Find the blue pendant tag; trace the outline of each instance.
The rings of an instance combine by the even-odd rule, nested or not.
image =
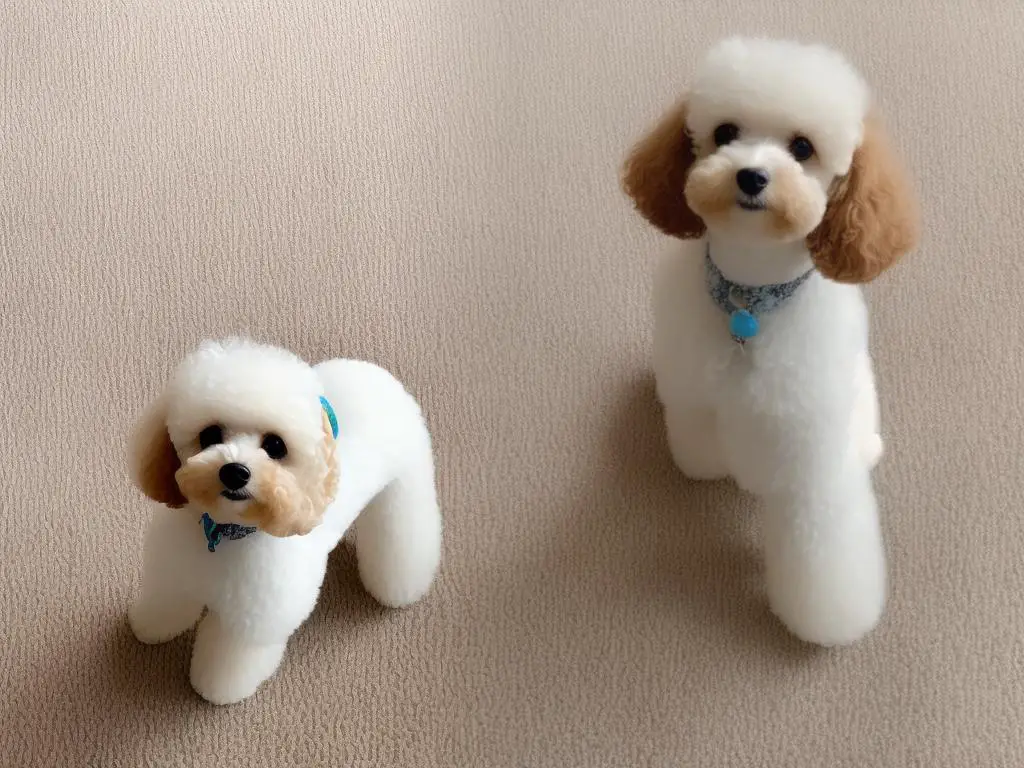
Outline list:
[[[756,336],[759,331],[759,323],[756,317],[748,311],[744,309],[737,309],[731,313],[729,324],[730,333],[738,342],[742,343]]]

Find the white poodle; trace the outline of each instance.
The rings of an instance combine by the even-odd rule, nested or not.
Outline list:
[[[686,95],[633,151],[625,166],[624,185],[642,215],[665,233],[690,242],[659,267],[654,292],[654,368],[672,456],[683,472],[695,479],[731,478],[764,501],[763,539],[768,597],[774,611],[800,639],[824,645],[851,643],[873,629],[883,612],[887,592],[884,549],[870,474],[882,451],[874,379],[868,349],[868,316],[858,284],[872,280],[914,245],[917,234],[916,206],[907,183],[885,141],[865,83],[841,56],[827,48],[780,41],[732,38],[715,45],[705,57]]]
[[[183,361],[158,400],[142,416],[132,441],[131,460],[134,479],[145,495],[167,506],[156,511],[146,536],[141,595],[128,614],[136,638],[145,643],[162,643],[190,629],[206,610],[197,631],[191,665],[191,684],[202,697],[216,704],[234,703],[251,695],[278,668],[289,637],[314,610],[329,554],[353,522],[359,570],[364,586],[382,604],[398,607],[413,603],[428,591],[439,565],[442,523],[437,502],[430,436],[417,403],[389,373],[367,362],[334,360],[312,367],[285,350],[236,339],[205,343]]]

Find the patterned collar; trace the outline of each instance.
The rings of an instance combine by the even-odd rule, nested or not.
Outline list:
[[[706,251],[706,273],[707,287],[709,294],[717,306],[729,316],[729,331],[734,341],[742,345],[757,335],[760,329],[759,317],[777,309],[790,299],[814,272],[813,268],[790,282],[757,286],[749,286],[736,283],[726,278],[711,258],[710,243]]]
[[[216,547],[220,544],[223,538],[231,540],[238,540],[258,531],[256,526],[245,526],[237,524],[218,524],[211,518],[209,514],[204,512],[202,516],[201,521],[209,550],[211,553],[216,551]]]

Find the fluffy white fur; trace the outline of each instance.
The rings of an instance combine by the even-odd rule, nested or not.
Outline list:
[[[241,540],[226,540],[210,553],[199,518],[206,511],[218,522],[252,524],[245,516],[246,503],[222,498],[211,508],[189,503],[181,508],[157,508],[146,536],[141,594],[128,615],[136,638],[145,643],[162,643],[190,629],[207,608],[197,630],[191,665],[191,684],[202,697],[215,704],[229,704],[249,697],[278,668],[289,637],[308,617],[316,604],[329,553],[353,524],[360,576],[366,589],[383,605],[398,607],[413,603],[428,591],[440,563],[442,523],[436,496],[431,439],[417,403],[387,371],[364,361],[334,360],[311,367],[287,351],[240,340],[206,343],[181,364],[164,393],[142,418],[133,443],[133,464],[138,482],[153,458],[145,455],[158,431],[165,428],[182,463],[201,452],[195,441],[198,432],[211,423],[226,425],[225,442],[206,451],[217,462],[258,460],[261,434],[272,429],[286,438],[290,455],[282,463],[311,461],[325,438],[319,396],[326,395],[336,411],[340,432],[334,447],[339,477],[334,497],[318,525],[305,535],[273,536],[261,530]]]
[[[703,261],[698,244],[689,255],[667,259],[658,271],[654,299],[654,367],[659,398],[663,402],[670,450],[679,469],[694,479],[734,478],[742,488],[764,499],[763,538],[768,594],[773,610],[799,638],[824,645],[854,642],[874,627],[883,612],[886,594],[886,569],[878,513],[869,473],[882,454],[875,389],[867,347],[867,315],[858,289],[813,275],[787,306],[762,321],[761,335],[743,351],[727,336],[723,312],[709,300],[704,284]]]
[[[739,208],[704,218],[706,237],[677,244],[656,275],[654,297],[654,368],[672,456],[683,472],[695,479],[731,478],[764,501],[763,540],[768,595],[772,609],[797,637],[821,645],[846,644],[861,638],[878,623],[886,601],[886,564],[871,471],[882,453],[875,385],[868,349],[868,316],[859,287],[831,282],[816,271],[787,304],[761,319],[761,334],[742,348],[729,337],[727,316],[710,298],[706,287],[704,256],[709,243],[713,260],[728,279],[744,285],[764,285],[789,281],[815,266],[805,238],[824,215],[834,183],[848,171],[863,134],[869,94],[859,75],[837,54],[824,48],[777,41],[731,39],[715,47],[700,66],[688,97],[687,124],[697,156],[688,183],[699,173],[720,173],[732,179],[738,168],[765,168],[773,179],[786,172],[796,179],[791,192],[814,209],[809,226],[768,234],[764,212]],[[816,157],[801,165],[786,150],[796,133],[813,137]],[[742,129],[737,141],[718,149],[707,142],[721,122],[736,122]]]

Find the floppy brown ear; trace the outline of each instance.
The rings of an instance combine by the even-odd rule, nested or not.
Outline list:
[[[336,443],[331,422],[327,415],[326,411],[322,411],[323,447],[323,456],[325,464],[325,472],[321,480],[322,496],[316,502],[323,512],[333,501],[336,493],[339,474],[336,452]]]
[[[182,507],[188,502],[181,492],[175,479],[175,474],[180,467],[180,462],[167,430],[166,423],[167,412],[164,398],[162,397],[146,408],[135,425],[130,441],[129,458],[131,475],[138,488],[147,496],[153,500],[171,507]]]
[[[916,199],[903,167],[891,149],[877,115],[870,115],[865,123],[863,140],[855,152],[849,173],[837,181],[822,221],[807,239],[808,248],[820,272],[832,280],[845,283],[867,283],[874,279],[915,246],[919,235],[919,217]]]
[[[666,114],[651,132],[634,147],[625,164],[623,178],[623,187],[634,202],[638,211],[651,223],[666,234],[681,238],[697,238],[704,235],[705,223],[688,206],[684,193],[688,172],[695,159],[692,142],[686,125],[687,104],[684,98],[670,112]]]

